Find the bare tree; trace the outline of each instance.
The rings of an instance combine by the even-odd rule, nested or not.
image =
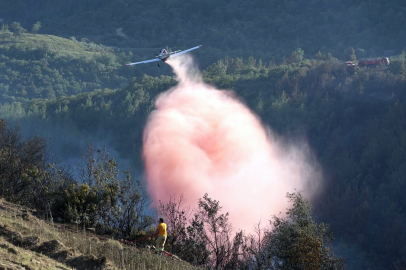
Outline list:
[[[249,269],[259,269],[257,270],[266,269],[273,269],[272,265],[269,259],[268,260],[269,254],[267,248],[269,241],[269,228],[261,226],[261,220],[255,225],[254,234],[247,235],[247,244],[246,249],[244,255],[244,261],[246,262]]]
[[[169,201],[165,202],[159,201],[158,214],[163,217],[167,224],[169,233],[167,242],[170,244],[172,253],[178,254],[182,249],[182,244],[186,238],[188,221],[190,217],[190,207],[186,203],[186,201],[182,193],[179,197],[175,194],[170,195]]]
[[[268,239],[267,234],[269,229],[261,226],[261,221],[255,225],[254,234],[245,234],[243,231],[237,232],[232,242],[232,248],[231,255],[227,263],[223,269],[250,269],[254,270],[258,269],[273,269],[272,265],[268,259],[268,253],[266,248],[268,243]]]
[[[224,214],[220,214],[222,208],[219,203],[219,202],[208,197],[206,193],[203,198],[199,199],[197,212],[196,213],[196,217],[204,224],[203,237],[205,238],[210,255],[209,266],[213,269],[223,269],[229,260],[232,254],[232,242],[230,238],[232,231],[232,227],[228,220],[228,213]]]
[[[109,158],[108,153],[105,147],[101,149],[97,148],[91,143],[89,143],[85,150],[82,154],[82,161],[77,167],[77,171],[81,182],[86,183],[90,186],[96,185],[102,181],[102,179],[105,179],[109,177],[107,167]]]
[[[149,198],[142,184],[138,181],[134,182],[130,175],[130,171],[125,171],[126,179],[122,183],[120,187],[120,191],[118,195],[120,208],[118,218],[118,227],[122,237],[133,237],[141,231],[145,230],[149,227],[157,220],[150,216],[145,214],[145,209],[149,206],[150,202]]]
[[[230,255],[227,262],[223,268],[224,269],[250,269],[249,266],[250,253],[248,251],[248,244],[249,246],[248,237],[242,232],[244,231],[240,231],[238,232],[237,232],[232,242],[232,247]]]

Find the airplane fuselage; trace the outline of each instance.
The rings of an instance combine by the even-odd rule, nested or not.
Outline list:
[[[125,64],[128,66],[136,65],[141,64],[161,61],[166,62],[171,56],[174,57],[202,47],[202,45],[201,45],[185,50],[180,50],[172,52],[170,52],[166,49],[162,49],[159,54],[156,54],[155,59],[153,59],[137,62]],[[160,66],[160,63],[158,63],[158,66]]]
[[[165,62],[169,59],[169,55],[162,55],[164,56],[159,55],[158,58],[164,62]]]
[[[160,53],[157,57],[158,58],[164,62],[165,62],[169,59],[170,53],[167,53],[169,52],[165,49],[162,49]]]

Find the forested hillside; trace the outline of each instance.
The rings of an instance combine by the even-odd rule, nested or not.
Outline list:
[[[22,101],[38,98],[50,99],[62,96],[67,96],[102,88],[118,89],[126,84],[129,77],[133,76],[134,71],[123,65],[131,57],[132,53],[126,53],[118,49],[89,42],[84,39],[80,42],[74,38],[69,39],[48,35],[24,33],[25,29],[16,23],[9,26],[5,24],[0,32],[0,85],[1,89],[0,102],[17,100]]]
[[[373,69],[362,68],[353,73],[347,73],[344,64],[331,56],[319,55],[314,60],[304,59],[293,53],[288,60],[289,64],[267,67],[255,59],[225,58],[203,71],[205,81],[224,89],[233,89],[261,118],[264,122],[281,135],[292,140],[307,138],[322,165],[327,183],[322,197],[316,205],[316,213],[319,219],[330,224],[337,237],[337,248],[349,262],[349,266],[357,268],[373,267],[377,269],[385,269],[385,265],[404,260],[401,250],[405,247],[403,241],[396,241],[406,237],[403,229],[406,225],[404,214],[406,202],[402,193],[405,188],[404,178],[406,159],[406,128],[405,124],[406,106],[405,98],[406,76],[404,53],[388,67],[383,66]],[[142,132],[146,118],[153,107],[153,101],[158,94],[176,83],[172,77],[153,77],[145,76],[131,80],[124,89],[116,91],[102,90],[69,98],[59,98],[54,101],[34,100],[26,107],[16,112],[15,104],[2,106],[1,112],[22,115],[26,122],[36,125],[44,119],[50,125],[65,125],[67,130],[81,130],[98,138],[97,134],[103,134],[100,138],[108,138],[112,146],[126,158],[135,158],[141,169],[139,157],[142,140]],[[52,136],[52,131],[48,131],[48,136]]]
[[[248,2],[239,0],[221,1],[210,0],[204,1],[152,1],[146,0],[136,1],[128,0],[106,1],[88,0],[84,1],[72,0],[57,1],[41,0],[32,5],[26,5],[24,0],[2,1],[0,5],[0,17],[8,23],[19,20],[25,28],[30,29],[35,22],[40,21],[42,25],[40,32],[65,36],[86,37],[98,43],[131,48],[136,52],[141,48],[153,48],[157,50],[167,45],[174,49],[184,49],[188,46],[203,44],[206,48],[205,56],[201,62],[206,66],[227,55],[234,57],[247,57],[252,55],[256,58],[261,58],[267,62],[274,58],[279,61],[297,48],[302,48],[309,55],[313,55],[320,51],[324,53],[332,52],[336,57],[344,58],[346,50],[350,47],[356,48],[362,57],[399,53],[406,47],[406,29],[406,7],[403,0],[377,1],[373,0],[361,1],[294,0],[290,1],[278,0],[257,0]]]

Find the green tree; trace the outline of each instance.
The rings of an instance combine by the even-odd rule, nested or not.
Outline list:
[[[31,32],[35,34],[38,33],[41,27],[41,23],[38,21],[34,24],[33,25],[31,31]]]
[[[88,227],[96,225],[98,218],[97,208],[99,201],[97,192],[93,189],[86,183],[80,184],[76,184],[72,184],[66,189],[64,193],[65,197],[65,207],[62,211],[64,219],[72,223]]]
[[[278,217],[274,216],[272,224],[274,228],[267,234],[268,241],[267,250],[271,261],[275,269],[287,270],[292,269],[344,269],[344,264],[343,260],[333,256],[331,248],[329,244],[333,239],[328,225],[322,223],[318,224],[311,218],[311,204],[299,193],[288,193],[287,197],[293,205],[286,213],[286,217]]]
[[[204,76],[210,78],[220,76],[225,76],[227,72],[227,66],[224,62],[224,60],[219,60],[214,64],[207,68],[204,72]]]
[[[326,59],[326,55],[320,51],[318,51],[318,52],[315,56],[317,60],[325,60]]]
[[[149,204],[149,200],[142,186],[139,182],[134,183],[130,170],[124,172],[124,178],[120,179],[119,174],[118,165],[113,158],[110,158],[109,154],[105,148],[99,149],[90,144],[87,148],[83,156],[83,164],[77,168],[80,179],[83,184],[79,185],[73,185],[70,192],[68,192],[68,203],[67,207],[68,215],[71,220],[77,220],[80,224],[90,226],[97,225],[97,228],[100,232],[114,234],[121,237],[133,237],[140,231],[144,230],[153,224],[153,218],[145,214],[144,211]],[[73,204],[69,205],[70,200],[71,201],[80,203],[75,205]],[[71,196],[73,199],[69,200]]]
[[[44,139],[37,137],[25,140],[21,140],[19,127],[8,127],[6,121],[0,119],[0,195],[7,200],[30,207],[36,208],[40,216],[48,215],[54,208],[53,206],[59,201],[64,188],[71,182],[69,176],[64,170],[58,169],[51,163],[47,164],[48,155],[47,146]]]
[[[401,58],[398,60],[391,61],[389,68],[389,69],[393,74],[400,75],[406,75],[406,69],[405,60],[402,60]]]
[[[16,36],[19,36],[24,33],[28,31],[22,27],[19,22],[14,22],[10,25],[10,29],[12,33],[13,32]]]
[[[301,62],[304,58],[304,50],[300,48],[297,48],[296,50],[292,52],[290,58],[288,59],[287,60],[288,63],[296,63]]]

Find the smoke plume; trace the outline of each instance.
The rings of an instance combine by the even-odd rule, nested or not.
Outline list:
[[[119,28],[117,28],[115,33],[117,33],[115,34],[124,38],[128,39],[128,37],[125,33],[124,35],[123,28],[121,27]]]
[[[168,200],[171,194],[182,194],[193,207],[206,192],[213,199],[219,200],[224,212],[229,212],[231,222],[234,228],[252,232],[255,224],[261,220],[268,220],[274,215],[285,212],[288,205],[286,197],[287,192],[302,191],[303,195],[310,199],[318,189],[320,174],[309,160],[310,152],[306,144],[287,146],[261,124],[260,119],[241,102],[232,91],[219,90],[203,82],[199,72],[193,66],[193,62],[188,55],[177,57],[168,61],[173,68],[179,82],[176,86],[161,94],[156,101],[156,109],[151,113],[144,132],[143,152],[149,193],[155,202]]]

